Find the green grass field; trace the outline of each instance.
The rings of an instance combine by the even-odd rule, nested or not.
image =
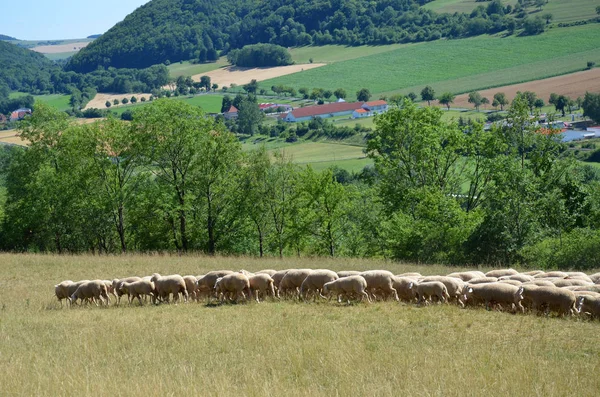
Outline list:
[[[479,2],[475,0],[436,0],[429,2],[422,6],[426,9],[432,10],[439,13],[448,13],[452,14],[456,12],[463,13],[470,13],[474,9],[480,5],[487,6],[487,3]],[[502,3],[506,5],[509,4],[514,6],[517,2],[516,0],[503,0]]]
[[[53,296],[53,285],[65,279],[109,279],[131,275],[168,274],[202,274],[208,270],[225,269],[256,271],[265,268],[388,269],[394,273],[418,271],[424,274],[445,274],[458,269],[452,267],[411,265],[373,260],[306,258],[267,259],[189,256],[59,256],[2,254],[2,293],[0,297],[0,382],[3,396],[107,395],[298,396],[451,396],[465,395],[522,396],[596,396],[600,386],[599,322],[572,318],[560,319],[436,305],[425,307],[387,302],[346,305],[331,302],[305,303],[289,301],[213,306],[197,303],[155,306],[61,307]]]
[[[41,102],[45,103],[56,108],[61,111],[68,110],[70,107],[69,103],[70,99],[70,95],[56,94],[49,94],[47,95],[33,95],[34,99]],[[9,94],[9,98],[14,98],[22,96],[31,95],[27,93],[17,92],[13,92]]]
[[[226,57],[221,57],[217,62],[200,64],[193,64],[189,61],[173,63],[168,66],[170,76],[176,78],[180,76],[191,76],[204,73],[215,70],[228,64]]]
[[[260,82],[265,88],[277,84],[290,85],[296,87],[319,87],[329,89],[344,87],[351,96],[362,87],[367,87],[375,95],[382,94],[418,92],[429,83],[438,93],[447,90],[457,93],[543,78],[584,69],[588,60],[600,63],[600,46],[597,39],[600,34],[600,25],[593,24],[579,27],[552,29],[542,35],[533,37],[520,37],[512,36],[503,38],[486,36],[457,40],[444,40],[403,46],[393,50],[333,63],[327,66]]]
[[[55,61],[60,60],[66,59],[76,54],[79,51],[71,51],[73,52],[55,53],[50,53],[42,54],[51,60]]]

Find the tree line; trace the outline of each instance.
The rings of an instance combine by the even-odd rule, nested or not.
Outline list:
[[[180,101],[157,100],[135,112],[130,123],[110,118],[92,125],[74,125],[64,114],[40,104],[32,116],[20,124],[20,134],[31,142],[29,149],[13,148],[4,150],[0,159],[6,195],[1,207],[0,248],[11,251],[88,252],[170,251],[262,255],[319,255],[391,258],[425,263],[480,264],[511,264],[523,261],[541,267],[599,267],[600,177],[595,169],[576,164],[556,134],[540,134],[530,118],[527,102],[519,96],[509,108],[507,122],[486,131],[477,122],[464,127],[443,121],[440,108],[420,108],[408,101],[376,118],[366,151],[376,164],[353,176],[336,168],[320,172],[293,164],[283,153],[268,154],[264,149],[244,152],[237,138],[219,121]]]

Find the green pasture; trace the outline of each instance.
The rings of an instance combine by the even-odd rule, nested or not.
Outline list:
[[[208,63],[194,64],[188,61],[173,63],[168,66],[169,73],[171,77],[176,78],[180,76],[191,76],[195,75],[209,72],[217,69],[224,66],[229,65],[225,57],[221,57],[216,62]]]
[[[76,54],[79,51],[71,51],[73,52],[55,53],[44,53],[43,55],[51,60],[55,61],[60,60],[66,59]]]
[[[463,13],[469,13],[478,6],[482,5],[487,7],[487,3],[479,1],[473,0],[435,0],[423,5],[423,8],[428,9],[434,11],[438,13],[448,13],[452,14],[456,12]],[[502,3],[506,5],[509,4],[514,5],[518,2],[515,0],[503,0]]]
[[[390,44],[392,45],[372,46],[352,46],[336,45],[314,46],[297,47],[289,50],[295,63],[308,63],[312,57],[314,63],[331,63],[349,60],[362,57],[379,54],[414,45],[415,44]]]
[[[36,101],[39,101],[47,104],[60,110],[68,110],[70,107],[69,103],[70,99],[70,95],[56,94],[49,94],[45,95],[32,95]],[[19,92],[12,92],[9,94],[9,98],[15,98],[32,94],[27,93]]]
[[[400,47],[394,50],[334,63],[322,67],[261,82],[261,86],[268,87],[278,84],[289,85],[295,87],[318,87],[328,89],[345,88],[351,97],[361,88],[368,87],[373,94],[418,91],[425,85],[432,85],[437,92],[448,90],[457,93],[543,78],[584,69],[587,61],[600,62],[600,24],[568,28],[554,28],[539,36],[522,37],[512,36],[504,38],[485,36],[456,40],[443,40]]]
[[[84,38],[79,39],[69,39],[47,40],[21,40],[9,41],[13,44],[23,47],[27,48],[31,48],[39,46],[52,45],[61,45],[73,43],[84,42],[90,42],[95,39]]]

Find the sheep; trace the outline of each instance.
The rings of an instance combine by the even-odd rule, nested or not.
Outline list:
[[[255,273],[250,272],[245,270],[246,269],[242,269],[238,271],[238,273],[246,275],[248,278],[254,275]]]
[[[540,270],[532,270],[534,271],[530,271],[521,273],[521,274],[528,275],[534,277],[539,274],[545,273],[544,271]]]
[[[576,309],[578,313],[588,313],[592,318],[596,318],[600,317],[600,296],[587,296],[578,296],[576,304]]]
[[[373,294],[377,291],[381,291],[385,294],[391,294],[397,302],[399,299],[397,292],[393,287],[394,276],[391,272],[383,270],[372,270],[361,273],[361,276],[364,277],[367,282],[367,288],[371,295],[376,296]]]
[[[498,269],[489,271],[484,275],[487,277],[491,277],[498,278],[506,276],[511,276],[519,274],[518,271],[515,270],[511,268],[507,269]]]
[[[274,282],[272,278],[269,274],[265,273],[257,273],[253,276],[249,277],[250,293],[254,295],[257,302],[260,302],[259,295],[262,294],[266,297],[269,293],[273,297],[275,297]]]
[[[283,278],[291,269],[287,269],[283,270],[280,270],[275,273],[271,276],[274,281],[274,287],[276,291],[277,295],[277,297],[280,297],[279,288],[281,282]]]
[[[589,277],[593,282],[597,284],[600,283],[600,272],[599,272],[591,275],[589,275]]]
[[[162,276],[155,272],[150,279],[154,283],[157,297],[164,301],[169,302],[170,294],[173,294],[173,299],[176,303],[179,299],[180,292],[186,302],[188,298],[188,293],[186,288],[186,284],[182,276],[178,275]]]
[[[464,297],[465,301],[474,300],[484,302],[486,309],[490,309],[490,303],[496,303],[502,305],[506,304],[507,305],[514,306],[524,313],[524,309],[521,303],[523,296],[519,291],[523,288],[504,283],[489,283],[491,284],[466,285],[464,289]]]
[[[223,303],[226,297],[230,298],[234,294],[236,303],[240,297],[245,297],[244,291],[248,293],[248,297],[250,297],[250,283],[248,278],[246,275],[239,273],[232,273],[218,279],[215,284],[215,292]]]
[[[371,300],[366,292],[367,282],[364,277],[357,275],[352,275],[350,276],[342,277],[336,280],[323,284],[323,294],[331,298],[331,294],[336,294],[338,302],[341,303],[341,297],[343,296],[347,299],[351,296],[359,296],[361,303],[365,297],[370,304]]]
[[[411,284],[416,280],[414,278],[394,276],[393,281],[393,287],[396,291],[400,300],[407,302],[414,301],[414,295],[411,288]]]
[[[410,272],[408,273],[404,273],[396,275],[396,277],[404,277],[415,278],[419,278],[423,277],[420,273],[414,272]]]
[[[216,271],[211,271],[202,276],[197,277],[197,293],[207,293],[209,304],[211,296],[214,292],[214,289],[217,279],[234,273],[233,271],[227,270],[220,270]]]
[[[595,292],[600,293],[600,285],[595,284],[591,284],[591,285],[580,286],[576,286],[564,287],[565,288],[574,291],[584,291]]]
[[[593,284],[584,280],[580,279],[554,279],[550,281],[557,287],[578,286],[580,286],[593,285]]]
[[[452,277],[460,279],[467,282],[472,279],[476,278],[485,277],[485,275],[480,272],[471,271],[467,272],[455,272],[447,275],[447,277]]]
[[[340,278],[357,275],[360,275],[361,272],[359,271],[341,271],[337,272],[338,277]]]
[[[277,274],[277,271],[272,269],[264,269],[259,271],[255,273],[258,274],[268,274],[271,278],[276,272]]]
[[[156,300],[155,290],[155,286],[152,281],[144,280],[129,282],[121,282],[119,287],[123,292],[128,294],[128,300],[130,304],[132,303],[134,298],[138,298],[140,305],[143,305],[142,301],[141,296],[150,296],[153,304]]]
[[[549,272],[541,274],[534,276],[536,278],[564,278],[568,277],[568,274],[560,271],[551,271],[553,272]]]
[[[306,278],[312,271],[311,269],[292,269],[287,272],[281,280],[279,286],[279,296],[282,292],[285,298],[289,291],[294,295],[298,296],[300,287]]]
[[[521,286],[522,284],[522,282],[517,280],[509,279],[503,279],[498,281],[499,283],[503,283],[512,285],[517,286]]]
[[[551,281],[547,280],[541,280],[537,279],[530,282],[526,282],[522,284],[527,285],[544,286],[553,287],[555,286]]]
[[[450,299],[455,299],[460,306],[464,307],[463,299],[463,290],[466,283],[460,279],[452,277],[442,276],[428,276],[419,280],[420,282],[437,281],[442,282],[446,286]]]
[[[183,276],[184,281],[186,285],[186,289],[188,293],[189,298],[193,300],[198,301],[199,300],[198,287],[198,281],[196,277],[191,275],[185,275],[187,276]]]
[[[594,281],[586,274],[582,272],[566,272],[568,276],[568,279],[581,279],[589,282],[590,283],[594,283]]]
[[[514,275],[501,277],[498,279],[499,281],[510,280],[514,280],[518,281],[522,283],[525,282],[534,281],[534,277],[529,275],[521,274],[518,274]]]
[[[339,277],[336,272],[330,270],[322,269],[311,271],[301,284],[299,296],[305,300],[311,292],[314,293],[314,300],[316,300],[317,295],[321,295],[322,290],[324,284],[333,281],[337,280]]]
[[[555,287],[541,287],[525,284],[520,287],[518,292],[522,297],[530,302],[533,309],[539,311],[543,310],[547,312],[552,311],[556,312],[560,315],[573,314],[575,310],[575,304],[576,298],[573,292],[566,289]]]
[[[54,286],[55,290],[55,294],[60,303],[62,308],[62,300],[65,299],[68,301],[69,296],[70,296],[68,288],[70,284],[71,285],[75,283],[71,280],[65,280]]]
[[[409,286],[413,292],[414,295],[417,299],[419,304],[425,303],[427,305],[432,297],[437,297],[440,302],[448,303],[449,295],[447,289],[444,284],[439,281],[430,281],[428,282],[411,282]]]
[[[120,279],[113,279],[112,281],[113,295],[114,293],[117,299],[117,304],[120,304],[120,300],[122,296],[124,294],[119,287],[122,282],[129,282],[129,283],[142,280],[140,277],[132,276],[133,277],[128,277]]]
[[[489,283],[493,283],[498,281],[499,280],[495,277],[478,277],[480,278],[475,278],[468,281],[468,283],[472,285]]]
[[[73,294],[69,297],[71,303],[75,303],[78,299],[82,300],[89,299],[93,302],[98,306],[97,300],[99,300],[104,304],[108,305],[110,303],[110,299],[108,295],[107,287],[102,280],[93,280],[80,284]]]

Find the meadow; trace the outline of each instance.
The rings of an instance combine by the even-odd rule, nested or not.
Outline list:
[[[220,57],[216,62],[195,64],[188,61],[184,61],[170,64],[167,68],[171,77],[176,78],[180,76],[191,76],[212,71],[222,67],[228,65],[226,57]]]
[[[600,387],[600,347],[597,342],[600,322],[573,318],[540,317],[437,305],[421,307],[393,302],[345,305],[331,302],[303,303],[290,301],[208,306],[202,303],[140,307],[136,304],[118,306],[62,308],[53,296],[53,285],[65,279],[108,278],[159,273],[201,274],[209,270],[318,267],[335,270],[384,268],[394,272],[418,271],[424,274],[443,274],[460,269],[454,267],[413,265],[377,260],[313,258],[271,258],[140,255],[110,256],[69,256],[0,254],[3,272],[0,300],[0,383],[3,395],[19,396],[100,395],[307,396],[489,395],[594,396]]]
[[[70,99],[70,95],[56,94],[48,94],[46,95],[32,95],[36,101],[40,101],[58,109],[62,111],[67,110],[71,107],[69,103]],[[9,94],[9,98],[13,98],[27,95],[31,95],[31,94],[19,92],[13,92]]]
[[[345,88],[351,98],[360,88],[367,87],[376,96],[380,94],[419,92],[426,85],[430,85],[438,92],[448,91],[459,93],[554,76],[584,69],[588,60],[600,63],[600,48],[596,40],[600,32],[600,24],[591,24],[572,28],[554,28],[539,36],[520,37],[514,36],[505,37],[483,36],[458,40],[442,40],[426,43],[405,45],[393,50],[372,54],[366,51],[364,56],[332,63],[323,67],[261,82],[264,87],[280,84],[296,87],[319,87],[327,89]],[[302,59],[310,55],[310,48],[305,48],[302,53]],[[316,56],[314,62],[322,62]],[[351,51],[356,56],[358,49]]]

